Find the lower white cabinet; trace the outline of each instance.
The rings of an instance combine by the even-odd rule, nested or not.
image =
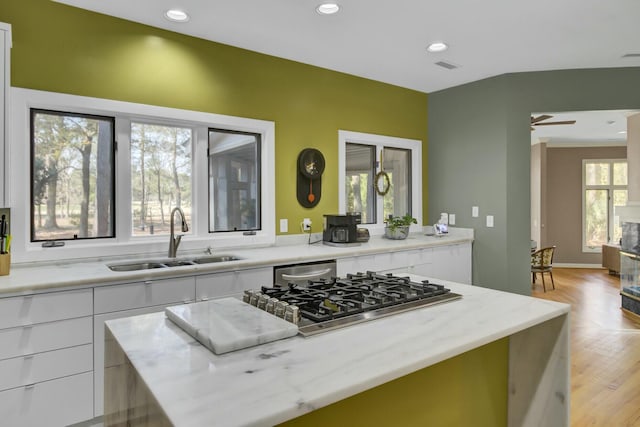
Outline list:
[[[20,427],[32,427],[36,426],[61,427],[87,420],[93,418],[93,372],[85,372],[48,381],[41,382],[0,392],[0,422],[3,426]]]
[[[471,242],[402,251],[350,257],[337,260],[337,274],[341,277],[349,273],[372,271],[379,273],[409,273],[467,284],[471,284],[472,253]]]
[[[92,332],[93,314],[93,289],[80,289],[13,297],[0,298],[0,332],[0,424],[10,426],[63,426],[93,418],[93,336]]]
[[[262,286],[273,286],[273,267],[267,267],[265,268],[259,268],[197,276],[196,279],[196,300],[200,301],[230,296],[241,296],[244,290],[254,289],[258,289]]]

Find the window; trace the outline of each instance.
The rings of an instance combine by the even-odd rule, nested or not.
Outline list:
[[[340,212],[360,212],[362,216],[362,223],[374,228],[383,226],[384,221],[389,215],[402,216],[408,213],[418,219],[418,223],[422,224],[421,202],[422,198],[421,189],[422,176],[421,159],[421,141],[345,131],[339,131],[339,167],[342,172],[339,178],[340,192],[339,196]],[[376,178],[382,170],[387,175],[389,182],[388,191],[376,191]]]
[[[260,229],[260,173],[259,169],[260,161],[260,138],[258,134],[217,129],[209,129],[209,138],[209,228],[209,232],[230,231],[250,231]]]
[[[619,206],[625,206],[627,202],[627,162],[623,160],[583,160],[583,251],[588,252],[599,252],[602,245],[608,242],[617,242],[621,236],[621,227],[618,216],[615,215],[615,208]]]
[[[132,231],[133,236],[160,234],[169,234],[170,222],[169,216],[173,207],[181,207],[188,223],[192,223],[192,187],[191,183],[192,171],[192,146],[193,132],[191,128],[132,122],[130,140],[131,186],[131,209]]]
[[[265,245],[275,243],[275,199],[271,193],[275,185],[275,127],[273,122],[124,102],[15,88],[12,98],[13,141],[11,147],[11,179],[13,255],[16,262],[57,259],[163,252],[167,250],[172,208],[179,206],[184,211],[190,232],[182,241],[180,250]],[[64,240],[64,245],[51,245],[51,241]]]
[[[31,116],[31,212],[31,241],[105,238],[114,236],[114,118],[72,113],[31,109]]]

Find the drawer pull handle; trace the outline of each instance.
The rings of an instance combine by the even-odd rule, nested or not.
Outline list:
[[[28,384],[23,387],[27,390],[32,389],[35,387],[35,383],[30,383],[32,384]]]
[[[193,300],[189,299],[185,299],[184,301],[183,299],[183,304],[188,304],[193,302]]]
[[[201,301],[206,301],[210,299],[206,296],[202,296],[204,297],[201,297]]]
[[[150,285],[154,282],[152,281],[145,281],[144,284],[146,285]]]

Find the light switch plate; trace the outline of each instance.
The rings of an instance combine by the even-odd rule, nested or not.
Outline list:
[[[488,215],[486,218],[486,226],[489,227],[494,227],[494,217],[492,215]]]
[[[477,206],[473,206],[472,209],[472,217],[478,217],[479,215],[479,207]]]
[[[455,219],[456,221],[455,214],[450,213],[449,216],[449,224],[451,225],[455,225]]]
[[[280,219],[280,232],[283,233],[287,233],[288,231],[288,220],[286,219]]]

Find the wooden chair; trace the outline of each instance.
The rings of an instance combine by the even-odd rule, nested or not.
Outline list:
[[[553,256],[556,246],[541,248],[531,254],[531,268],[533,283],[536,284],[536,276],[538,272],[542,277],[543,290],[546,292],[544,273],[547,273],[551,276],[552,286],[555,291],[555,286],[553,278],[552,270]]]

